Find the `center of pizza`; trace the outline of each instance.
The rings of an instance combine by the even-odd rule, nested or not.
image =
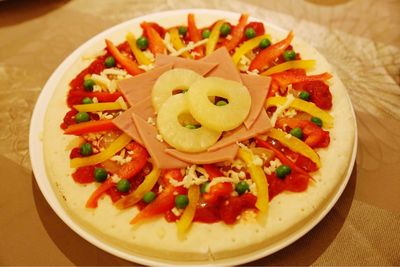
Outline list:
[[[312,174],[321,167],[318,149],[329,147],[330,138],[327,129],[333,127],[333,118],[328,111],[332,108],[332,98],[327,81],[331,78],[330,74],[307,75],[306,71],[314,67],[315,60],[302,60],[292,47],[293,33],[289,33],[285,39],[273,42],[260,22],[248,22],[248,15],[243,13],[236,26],[221,20],[201,29],[197,28],[193,14],[188,14],[188,24],[166,29],[155,23],[142,22],[143,34],[138,40],[131,32],[126,35],[126,41],[117,46],[107,39],[105,51],[71,81],[67,101],[70,110],[65,116],[61,126],[65,134],[78,136],[70,146],[70,165],[73,179],[78,183],[97,183],[98,187],[88,199],[86,207],[93,210],[101,204],[100,199],[110,197],[116,209],[138,209],[137,213],[130,223],[137,224],[162,216],[169,222],[176,222],[179,234],[187,233],[192,223],[216,223],[233,224],[247,214],[266,216],[269,203],[277,195],[285,191],[304,192],[312,181]]]

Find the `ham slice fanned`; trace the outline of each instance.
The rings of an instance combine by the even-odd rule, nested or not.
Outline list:
[[[215,68],[219,63],[218,61],[206,62],[201,62],[203,61],[189,59],[166,55],[164,54],[157,54],[155,60],[155,64],[154,62],[155,67],[161,67],[166,65],[173,64],[173,68],[182,68],[191,70],[197,73],[202,76],[204,76]]]
[[[210,71],[205,77],[217,77],[242,83],[240,75],[234,63],[232,58],[229,53],[225,47],[221,47],[199,61],[210,62],[218,63],[218,66]]]
[[[196,153],[188,153],[179,151],[175,149],[166,149],[165,152],[170,155],[180,160],[188,162],[192,164],[208,164],[225,161],[233,161],[238,151],[239,146],[235,143],[213,151],[211,152],[207,151]]]
[[[238,150],[237,142],[243,141],[264,133],[270,129],[272,125],[263,107],[270,83],[270,77],[240,74],[237,70],[226,48],[222,47],[206,57],[198,61],[165,55],[157,55],[155,63],[156,68],[148,72],[141,74],[120,82],[119,86],[131,108],[113,120],[116,126],[129,135],[137,142],[145,146],[152,158],[154,164],[159,168],[183,168],[193,164],[207,164],[224,161],[230,161],[234,159]],[[252,100],[251,108],[248,116],[242,125],[231,131],[224,133],[223,137],[207,151],[196,153],[188,153],[179,151],[159,139],[157,127],[151,122],[155,121],[151,98],[151,90],[158,77],[172,68],[181,68],[190,69],[204,76],[218,77],[243,83],[248,89]]]
[[[231,131],[225,133],[221,139],[207,150],[211,152],[214,151],[219,150],[224,147],[234,144],[234,143],[243,141],[256,136],[264,133],[271,129],[272,125],[270,120],[265,110],[261,110],[259,115],[250,129],[247,129],[243,124],[237,128]]]
[[[132,116],[135,124],[146,148],[149,153],[150,154],[154,164],[160,169],[169,168],[184,168],[189,165],[188,163],[180,160],[167,154],[165,150],[171,147],[168,144],[157,139],[158,132],[156,128],[145,121],[139,114],[133,113]]]
[[[264,106],[268,91],[271,82],[271,78],[267,76],[250,75],[246,74],[241,74],[241,79],[243,83],[248,89],[251,96],[251,108],[249,114],[245,120],[244,123],[247,129],[250,129],[253,124],[256,120]]]
[[[160,75],[169,70],[173,68],[173,64],[169,64],[158,68],[156,68],[142,74],[123,80],[118,83],[120,90],[130,105],[132,106],[136,103],[146,98],[151,95],[151,91],[154,84]]]

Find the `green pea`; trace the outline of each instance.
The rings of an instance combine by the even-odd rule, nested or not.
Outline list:
[[[81,145],[80,150],[80,154],[83,156],[88,156],[92,154],[93,153],[92,146],[90,143],[85,143]]]
[[[231,28],[230,24],[226,23],[225,23],[221,26],[220,31],[220,32],[222,36],[226,36],[230,34],[231,30]]]
[[[131,184],[127,179],[122,179],[120,180],[119,180],[116,186],[117,190],[121,192],[128,192],[130,190]]]
[[[185,125],[186,128],[191,129],[195,129],[199,128],[199,125],[192,124],[189,124]]]
[[[104,63],[107,68],[110,68],[115,66],[116,64],[115,58],[111,56],[110,56],[106,58]]]
[[[306,91],[301,91],[299,95],[299,98],[303,100],[308,101],[310,100],[310,93]]]
[[[301,128],[297,127],[295,128],[293,128],[290,132],[291,135],[296,137],[301,140],[303,137],[303,133]]]
[[[228,104],[226,101],[222,100],[221,100],[217,102],[216,105],[217,106],[224,106]]]
[[[75,116],[75,120],[77,123],[86,122],[90,120],[90,117],[88,113],[86,112],[78,112]]]
[[[264,39],[262,39],[259,44],[259,47],[262,49],[264,49],[270,46],[271,44],[270,40],[266,38]]]
[[[90,79],[85,79],[83,84],[84,86],[85,91],[93,91],[93,86],[95,85],[95,81],[94,80],[89,78]]]
[[[284,179],[287,175],[291,173],[291,168],[289,166],[285,165],[281,165],[276,169],[275,173],[276,171],[276,176],[281,179]]]
[[[186,207],[189,203],[189,200],[187,196],[185,195],[177,195],[175,198],[175,206],[178,208],[182,209]]]
[[[188,30],[187,27],[183,26],[179,26],[178,29],[178,31],[181,36],[185,36],[186,35]]]
[[[210,183],[208,182],[206,182],[202,184],[201,183],[200,192],[204,194],[205,193],[208,191],[209,185]]]
[[[143,201],[146,203],[150,203],[156,198],[156,194],[154,192],[150,191],[146,193],[145,193],[143,197]]]
[[[292,50],[288,50],[283,53],[283,57],[285,60],[286,61],[290,61],[296,59],[296,55],[295,51]]]
[[[139,49],[143,50],[147,49],[149,43],[147,38],[143,36],[139,37],[136,41],[136,44]]]
[[[244,181],[241,181],[235,185],[235,191],[240,195],[244,194],[245,192],[249,190],[249,185],[248,183]]]
[[[94,177],[96,182],[103,182],[107,179],[108,175],[107,171],[103,168],[97,168],[97,166],[94,170]]]
[[[323,123],[321,119],[317,117],[312,117],[311,119],[311,123],[312,122],[317,125],[317,126],[322,127]]]
[[[93,102],[91,98],[87,97],[86,97],[82,99],[82,104],[92,104]]]
[[[251,27],[250,27],[246,29],[245,32],[245,36],[249,39],[253,38],[257,35],[256,34],[255,30]]]
[[[204,29],[202,32],[202,38],[204,39],[209,38],[209,37],[211,33],[212,32],[208,29]]]

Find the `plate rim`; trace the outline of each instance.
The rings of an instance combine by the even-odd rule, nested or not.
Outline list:
[[[136,24],[147,19],[161,18],[183,13],[187,14],[190,13],[200,14],[205,13],[212,13],[219,16],[239,17],[240,13],[230,11],[215,9],[179,9],[152,13],[130,19],[108,28],[91,37],[77,48],[64,59],[60,65],[54,70],[42,89],[35,105],[30,122],[29,133],[29,152],[32,169],[36,181],[42,194],[52,209],[63,222],[78,235],[95,246],[115,256],[129,261],[147,265],[158,265],[171,266],[171,260],[160,261],[161,259],[152,259],[146,258],[130,253],[125,252],[105,243],[83,228],[69,216],[60,203],[46,173],[44,158],[43,144],[41,137],[43,133],[45,114],[56,87],[67,70],[82,53],[100,40],[113,33],[131,24]],[[193,262],[193,264],[202,265],[222,266],[228,264],[241,264],[257,260],[272,254],[290,245],[312,230],[331,210],[342,194],[347,185],[353,171],[357,153],[358,141],[358,134],[356,118],[353,106],[349,95],[347,89],[345,89],[350,105],[352,118],[354,123],[354,140],[351,157],[343,181],[324,209],[297,231],[280,241],[278,245],[272,247],[266,250],[259,249],[253,252],[226,259],[203,262]],[[250,17],[255,21],[261,21],[266,23],[275,30],[287,32],[288,31],[274,24],[267,20]],[[173,265],[186,264],[182,262],[172,262]],[[341,84],[342,83],[336,72],[334,72]],[[319,53],[314,47],[306,42],[312,47]],[[327,61],[330,66],[332,65]]]

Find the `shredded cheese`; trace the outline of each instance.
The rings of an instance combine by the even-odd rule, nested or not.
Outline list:
[[[186,188],[188,188],[193,185],[199,185],[208,181],[208,177],[203,176],[205,175],[198,176],[196,172],[197,166],[198,165],[193,165],[191,166],[186,168],[185,175],[182,181],[176,181],[175,179],[171,178],[169,180],[172,185],[176,187],[179,186],[183,186]]]
[[[178,52],[176,50],[173,46],[171,42],[170,34],[168,33],[166,33],[164,38],[163,41],[163,42],[167,49],[170,53],[174,53]]]
[[[280,166],[281,165],[282,165],[281,161],[277,158],[274,158],[276,159],[270,161],[270,165],[269,167],[265,167],[263,168],[264,172],[268,175],[271,175],[274,171],[275,173],[276,168]]]
[[[107,68],[103,70],[100,74],[102,76],[109,75],[113,75],[118,76],[118,75],[122,76],[126,76],[127,74],[126,70],[117,68]]]
[[[191,42],[188,43],[187,46],[182,48],[177,51],[174,49],[175,51],[173,52],[172,50],[170,56],[179,56],[183,53],[187,51],[190,51],[199,46],[206,44],[208,40],[208,38],[207,38],[195,43]],[[167,48],[168,50],[168,47]]]

